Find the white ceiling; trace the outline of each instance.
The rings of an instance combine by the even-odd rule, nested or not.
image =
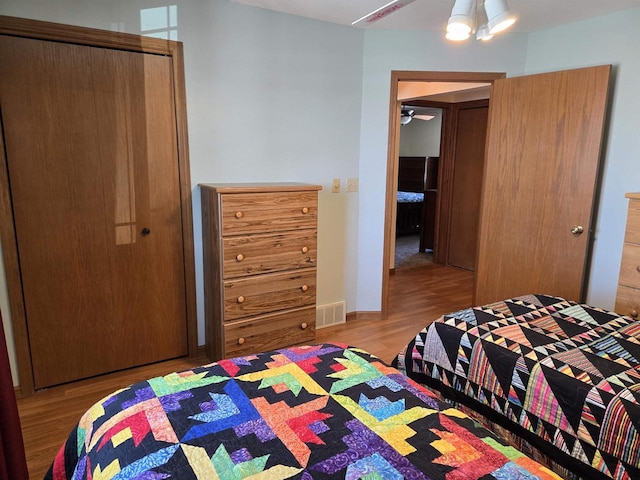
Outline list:
[[[520,32],[531,32],[596,16],[640,6],[640,0],[508,0],[509,8],[520,18],[512,30]],[[354,21],[384,5],[391,0],[230,0],[238,3],[343,25],[350,25]],[[455,0],[418,0],[366,27],[367,28],[403,30],[444,30]]]

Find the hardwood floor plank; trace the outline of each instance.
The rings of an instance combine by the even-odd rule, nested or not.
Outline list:
[[[423,327],[441,315],[471,306],[473,286],[473,272],[433,264],[422,267],[399,269],[390,278],[389,318],[385,320],[354,320],[341,325],[321,329],[316,332],[316,342],[342,342],[364,349],[389,363],[402,347]],[[92,405],[114,391],[136,382],[175,371],[190,369],[209,362],[205,357],[191,359],[183,358],[109,374],[39,391],[32,396],[19,399],[18,404],[30,477],[34,479],[42,478],[68,435],[85,411]]]
[[[465,270],[433,264],[420,267],[397,270],[390,278],[389,317],[383,321],[351,321],[341,325],[316,330],[316,342],[340,341],[364,349],[389,363],[404,345],[422,328],[443,314],[471,306],[474,274]]]

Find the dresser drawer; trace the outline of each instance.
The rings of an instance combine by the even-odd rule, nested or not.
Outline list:
[[[620,314],[629,316],[633,318],[637,319],[640,312],[640,289],[636,289],[619,285],[616,298],[615,311]]]
[[[290,272],[261,275],[224,282],[224,317],[225,321],[237,319],[249,316],[257,315],[315,304],[316,292],[316,268]]]
[[[225,324],[224,328],[225,342],[225,354],[227,358],[272,350],[290,345],[306,343],[311,343],[315,341],[315,306],[275,314],[262,316],[240,321]]]
[[[626,286],[640,288],[640,244],[636,245],[635,244],[625,243],[623,247],[623,251],[622,258],[619,281],[619,284]]]
[[[627,222],[625,237],[625,242],[640,244],[640,200],[631,200],[629,204]]]
[[[293,230],[309,228],[315,229],[317,221],[317,191],[305,192],[248,193],[242,194],[221,194],[222,212],[222,236]]]
[[[317,232],[313,230],[302,230],[285,233],[231,237],[223,238],[223,267],[225,279],[289,270],[296,270],[302,268],[315,267],[317,259]]]

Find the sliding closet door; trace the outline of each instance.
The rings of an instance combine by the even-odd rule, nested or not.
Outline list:
[[[187,354],[185,282],[171,60],[167,57],[38,40],[2,36],[0,42],[0,62],[3,66],[0,88],[3,127],[35,387],[40,388],[132,366]]]

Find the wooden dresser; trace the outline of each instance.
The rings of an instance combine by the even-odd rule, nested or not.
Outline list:
[[[640,193],[629,193],[625,195],[629,200],[629,204],[625,237],[615,307],[615,311],[621,314],[637,318],[640,311]]]
[[[315,338],[317,239],[317,211],[319,186],[295,183],[266,183],[262,184],[200,184],[201,191],[204,270],[206,354],[212,361],[259,352],[296,344],[313,342]]]

